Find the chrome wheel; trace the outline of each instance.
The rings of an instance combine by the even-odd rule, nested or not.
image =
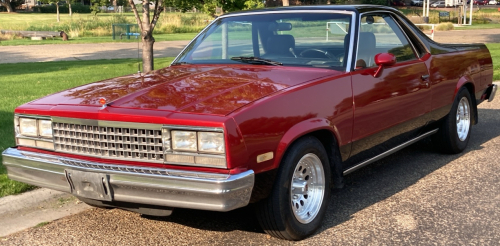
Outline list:
[[[460,141],[464,141],[467,139],[470,127],[471,120],[470,117],[470,108],[468,99],[466,97],[462,97],[458,105],[456,115],[456,124],[457,134]]]
[[[318,156],[312,153],[308,153],[301,158],[295,168],[292,179],[290,188],[291,204],[292,210],[295,217],[301,224],[306,224],[312,221],[319,213],[324,198],[325,190],[325,175],[322,162]]]

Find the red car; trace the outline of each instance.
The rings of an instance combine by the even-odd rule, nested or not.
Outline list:
[[[50,95],[20,106],[15,111],[16,146],[3,151],[3,162],[11,179],[71,193],[88,204],[121,208],[152,215],[169,215],[175,207],[219,211],[229,211],[255,202],[257,216],[264,230],[275,237],[291,240],[300,240],[314,233],[321,225],[333,188],[342,188],[344,176],[426,137],[431,137],[445,153],[459,153],[465,149],[469,140],[472,126],[478,123],[477,104],[494,98],[497,86],[492,84],[493,68],[490,53],[484,44],[440,44],[432,41],[398,11],[388,7],[331,5],[272,8],[226,14],[216,19],[189,44],[169,67],[144,74],[135,74],[85,85]]]
[[[473,4],[476,5],[487,5],[488,3],[488,1],[486,0],[474,0]]]

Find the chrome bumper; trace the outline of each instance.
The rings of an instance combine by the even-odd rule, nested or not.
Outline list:
[[[71,188],[66,177],[66,171],[73,170],[108,175],[112,201],[118,201],[161,206],[183,208],[218,211],[227,211],[246,206],[249,202],[254,182],[254,172],[250,170],[236,175],[182,171],[156,168],[133,167],[121,165],[114,165],[92,162],[46,154],[25,151],[21,151],[15,148],[9,148],[2,153],[3,163],[7,169],[9,178],[17,181],[61,191],[71,193]]]
[[[493,84],[491,90],[491,91],[488,97],[488,102],[491,102],[494,98],[496,94],[497,89],[497,85],[495,84]]]

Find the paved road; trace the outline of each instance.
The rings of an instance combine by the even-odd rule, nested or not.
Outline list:
[[[138,43],[102,43],[100,44],[56,44],[40,45],[18,46],[0,46],[0,63],[38,62],[53,61],[90,60],[103,59],[138,58]],[[154,43],[154,57],[173,57],[177,56],[189,41],[164,41]],[[142,53],[142,43],[139,47]]]
[[[479,124],[473,127],[469,146],[464,153],[457,155],[444,155],[436,152],[428,139],[420,142],[348,176],[346,188],[332,195],[323,226],[317,234],[295,245],[395,245],[466,245],[500,245],[500,166],[498,160],[500,153],[500,99],[493,102],[481,104],[479,108]],[[171,217],[155,218],[115,209],[109,210],[95,208],[56,221],[42,227],[29,229],[0,239],[0,244],[9,245],[186,245],[208,244],[221,245],[285,245],[291,243],[272,238],[262,232],[249,206],[232,212],[224,213],[177,209]]]
[[[500,43],[500,28],[498,29],[488,29],[466,30],[440,31],[436,31],[434,39],[436,42],[451,43]]]

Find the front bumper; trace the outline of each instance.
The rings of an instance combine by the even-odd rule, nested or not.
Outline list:
[[[62,157],[55,155],[38,153],[26,151],[21,151],[15,148],[9,148],[2,153],[3,163],[7,169],[9,178],[17,181],[70,193],[72,190],[65,173],[73,170],[102,174],[108,177],[111,197],[112,201],[183,208],[218,211],[227,211],[245,206],[249,203],[254,183],[254,172],[250,170],[236,175],[183,171],[155,168],[133,167],[121,165],[114,165],[85,161],[78,159]]]

